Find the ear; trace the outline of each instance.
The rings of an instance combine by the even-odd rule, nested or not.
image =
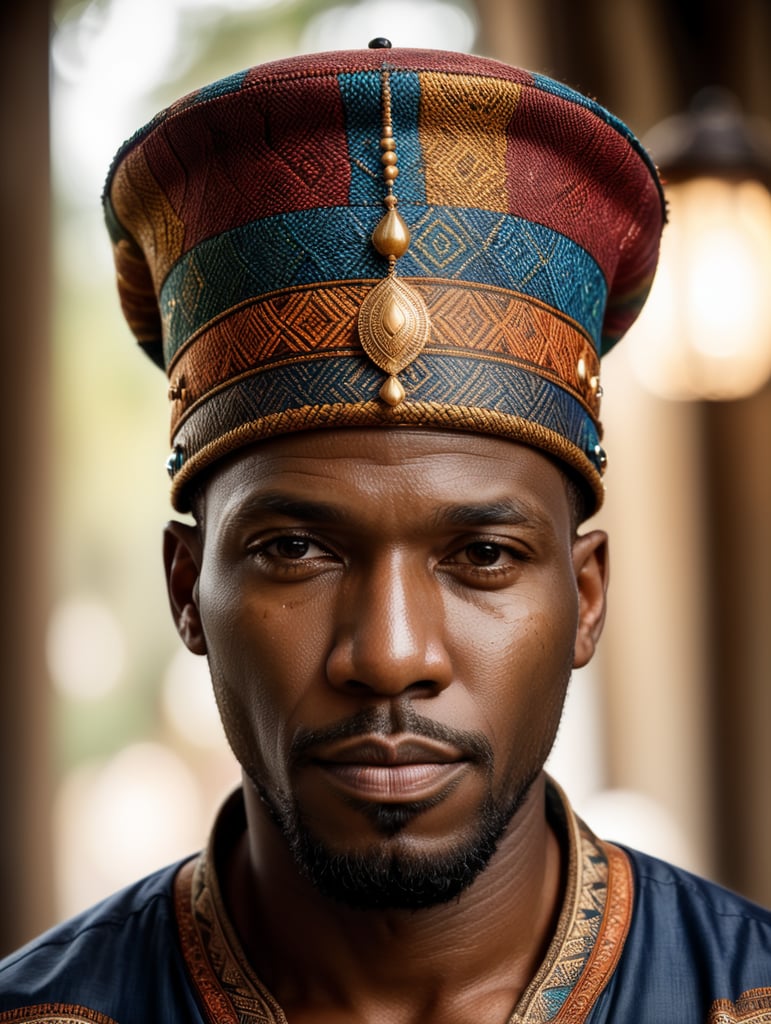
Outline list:
[[[177,629],[184,643],[193,654],[206,655],[206,644],[198,606],[198,585],[202,555],[202,545],[199,531],[193,526],[177,522],[170,522],[164,530],[163,553],[169,600],[173,618]]]
[[[606,597],[609,574],[608,551],[608,537],[603,531],[595,530],[576,538],[573,547],[573,562],[579,599],[579,607],[573,667],[580,668],[587,664],[594,654],[604,623],[606,608]]]

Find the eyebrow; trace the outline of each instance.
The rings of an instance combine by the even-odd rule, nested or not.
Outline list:
[[[444,506],[437,511],[433,518],[436,525],[471,526],[500,525],[534,526],[547,525],[547,519],[527,504],[516,499],[503,498],[492,502]]]
[[[238,507],[234,514],[233,519],[240,522],[248,522],[267,513],[274,513],[288,518],[312,522],[327,522],[342,523],[348,518],[342,509],[329,503],[292,497],[278,492],[266,492],[251,497]]]
[[[430,518],[430,525],[434,528],[450,526],[467,528],[495,525],[512,525],[536,528],[549,525],[549,520],[526,503],[517,499],[504,498],[494,501],[469,504],[446,504],[438,508]],[[346,510],[329,502],[292,497],[280,492],[267,492],[251,496],[234,512],[233,521],[248,523],[269,513],[304,522],[344,524],[350,522],[351,517]]]

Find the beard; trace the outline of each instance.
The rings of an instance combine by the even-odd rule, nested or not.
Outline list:
[[[298,734],[292,747],[292,759],[297,763],[307,748],[333,739],[375,732],[386,734],[402,730],[451,743],[471,753],[484,770],[487,780],[486,793],[473,821],[465,823],[461,834],[441,853],[411,850],[409,841],[398,838],[410,821],[434,805],[434,801],[394,804],[357,804],[383,838],[383,842],[353,853],[334,849],[313,834],[297,801],[269,794],[255,777],[251,777],[271,817],[283,835],[299,870],[324,895],[355,909],[424,909],[454,900],[468,888],[489,863],[506,828],[523,803],[542,766],[535,766],[503,800],[495,798],[493,791],[493,756],[488,740],[479,734],[452,730],[417,715],[408,703],[396,712],[392,709],[368,709],[330,730]]]
[[[393,850],[388,843],[355,853],[335,852],[315,837],[297,814],[284,818],[280,826],[299,869],[323,895],[357,909],[397,909],[416,910],[436,906],[456,899],[486,867],[495,852],[499,840],[524,797],[505,811],[496,807],[489,799],[480,811],[478,823],[471,834],[440,855],[413,852],[403,846]],[[382,807],[384,836],[396,834],[420,809],[408,805],[403,808]],[[395,824],[401,814],[404,825]]]

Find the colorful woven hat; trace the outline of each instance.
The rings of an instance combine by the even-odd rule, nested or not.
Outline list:
[[[439,51],[371,49],[292,58],[256,67],[201,89],[162,112],[123,146],[110,169],[104,199],[124,313],[140,344],[168,372],[172,407],[172,502],[184,510],[188,486],[201,471],[236,448],[279,434],[320,428],[419,425],[503,436],[536,446],[563,461],[587,481],[599,506],[605,457],[599,441],[599,358],[624,332],[638,314],[653,279],[665,206],[655,167],[629,130],[598,104],[552,80],[487,59]]]

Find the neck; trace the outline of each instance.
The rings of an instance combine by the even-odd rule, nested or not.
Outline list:
[[[509,825],[486,869],[455,901],[422,910],[362,910],[346,907],[322,895],[299,873],[283,839],[253,788],[245,783],[248,828],[229,867],[225,899],[247,957],[291,1020],[323,1020],[326,1012],[338,1019],[393,1021],[430,1020],[506,1019],[538,968],[554,930],[561,896],[561,859],[559,845],[545,817],[545,779],[541,775]],[[392,1013],[384,1012],[397,999]]]

